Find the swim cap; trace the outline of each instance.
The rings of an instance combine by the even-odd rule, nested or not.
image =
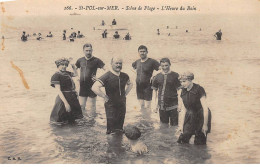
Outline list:
[[[68,66],[69,62],[69,60],[65,58],[61,58],[57,60],[56,59],[55,63],[57,67],[63,63]]]
[[[125,134],[127,138],[133,140],[137,140],[141,135],[141,133],[139,129],[135,126],[131,125],[127,125],[124,129],[125,130]]]
[[[179,78],[177,79],[182,80],[188,80],[192,81],[194,78],[194,74],[191,72],[188,71],[183,73],[179,76]]]

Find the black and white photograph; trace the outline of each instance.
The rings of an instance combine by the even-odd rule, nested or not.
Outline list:
[[[0,0],[0,98],[0,165],[9,164],[260,164],[260,18],[260,0],[87,0]]]

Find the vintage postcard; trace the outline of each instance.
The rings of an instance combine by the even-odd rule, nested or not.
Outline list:
[[[260,79],[260,0],[106,0],[0,0],[0,72],[0,87],[1,91],[0,112],[1,129],[0,134],[0,164],[6,164],[260,164],[260,87],[259,83]]]

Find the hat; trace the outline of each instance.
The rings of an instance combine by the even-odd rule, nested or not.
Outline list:
[[[127,125],[124,129],[125,130],[125,134],[127,138],[133,140],[137,140],[141,135],[141,133],[139,129],[135,126],[131,125]]]
[[[190,80],[190,81],[194,79],[194,74],[192,72],[186,71],[188,72],[185,72],[181,74],[180,75],[178,79],[181,80]]]
[[[61,58],[57,60],[56,59],[55,63],[57,67],[63,63],[65,63],[67,66],[69,64],[69,60],[65,58]]]

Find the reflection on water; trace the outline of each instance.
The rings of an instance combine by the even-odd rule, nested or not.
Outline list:
[[[67,21],[63,18],[53,18],[51,22],[45,18],[37,18],[39,24],[35,24],[35,28],[30,26],[33,18],[22,19],[17,18],[10,22],[10,26],[21,27],[15,32],[7,31],[5,36],[10,38],[5,40],[5,50],[1,51],[0,62],[0,71],[5,75],[0,75],[1,100],[0,104],[1,108],[0,117],[1,126],[0,137],[0,163],[7,163],[259,163],[260,155],[259,146],[260,126],[259,121],[260,113],[259,58],[259,37],[255,34],[259,34],[259,22],[254,22],[246,16],[241,17],[217,16],[168,16],[119,18],[116,20],[123,26],[128,28],[133,38],[129,41],[106,39],[101,38],[101,31],[93,31],[93,25],[98,24],[98,18],[79,16]],[[86,42],[91,42],[94,48],[93,54],[103,60],[109,66],[111,55],[120,55],[124,58],[123,71],[129,74],[130,78],[134,83],[135,75],[131,70],[131,63],[138,59],[137,50],[138,46],[142,44],[147,45],[149,50],[149,56],[158,60],[163,57],[169,57],[172,62],[172,69],[177,72],[188,70],[193,71],[195,75],[195,82],[204,87],[207,93],[208,103],[213,115],[212,130],[208,137],[207,146],[199,146],[193,145],[193,137],[189,144],[181,145],[176,142],[178,137],[175,133],[176,128],[159,123],[159,114],[148,110],[139,110],[139,104],[136,98],[135,86],[127,98],[127,108],[125,124],[136,125],[142,133],[140,140],[148,147],[148,152],[143,155],[136,154],[131,151],[129,141],[123,134],[111,135],[106,135],[106,117],[104,109],[104,103],[101,98],[97,97],[97,114],[79,121],[72,125],[64,125],[50,124],[49,119],[56,95],[54,89],[49,86],[51,77],[57,69],[54,62],[59,57],[73,57],[73,62],[82,56],[82,45]],[[25,43],[20,42],[19,34],[24,30],[29,33],[41,31],[43,35],[51,30],[54,35],[52,39],[39,41],[31,40]],[[81,30],[88,38],[75,40],[74,44],[61,40],[62,30],[72,28]],[[22,70],[31,89],[26,90],[21,82],[19,75],[10,65],[10,60]],[[210,37],[222,26],[223,38],[221,42]],[[22,157],[20,161],[9,161],[7,156],[16,157]],[[166,32],[165,26],[174,27],[178,24],[178,29],[170,29]],[[160,27],[161,35],[157,36],[155,31]],[[241,33],[237,26],[249,31]],[[188,27],[189,33],[182,32]],[[232,24],[225,22],[232,19]],[[86,18],[90,26],[86,26]],[[203,31],[196,31],[201,27]],[[106,19],[114,19],[107,16]],[[171,33],[170,37],[165,34]],[[99,70],[97,76],[101,75]],[[168,20],[175,20],[173,23]]]

